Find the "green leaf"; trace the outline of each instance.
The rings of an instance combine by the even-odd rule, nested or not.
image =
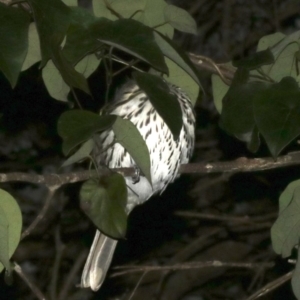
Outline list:
[[[66,156],[70,151],[72,149],[81,143],[91,138],[94,133],[105,130],[112,126],[116,119],[116,116],[111,115],[103,116],[87,111],[79,110],[73,110],[65,112],[61,115],[58,121],[57,129],[59,134],[63,140],[63,144],[62,146],[63,152]]]
[[[22,222],[22,217],[20,209],[15,199],[8,193],[4,190],[0,189],[0,243],[0,273],[5,267],[10,273],[10,264],[9,259],[13,254],[19,243],[21,234]]]
[[[181,131],[182,126],[183,122],[182,115],[182,111],[176,95],[170,93],[170,89],[167,83],[161,78],[157,76],[150,74],[137,72],[133,72],[133,76],[136,81],[138,85],[146,94],[154,107],[159,114],[165,122],[169,128],[173,135],[174,140],[177,140]]]
[[[28,44],[28,29],[30,21],[29,15],[27,13],[20,9],[7,6],[0,2],[0,41],[0,69],[3,73],[10,83],[12,87],[15,87],[20,72],[24,61],[26,56]]]
[[[169,82],[179,87],[187,94],[193,105],[195,104],[198,98],[200,90],[199,86],[191,76],[184,70],[171,60],[170,59],[166,57],[165,60],[169,70],[169,75],[164,75],[163,77]]]
[[[299,82],[300,80],[297,73],[295,65],[295,53],[299,50],[300,34],[300,30],[287,36],[281,33],[277,33],[263,37],[259,42],[258,47],[258,51],[264,50],[270,48],[274,56],[275,60],[275,64],[267,65],[262,67],[263,72],[277,82],[287,76],[291,76]]]
[[[155,41],[160,48],[164,55],[167,57],[184,70],[190,76],[191,76],[194,81],[198,84],[201,89],[203,87],[202,86],[199,79],[196,68],[195,67],[188,57],[180,48],[175,45],[173,41],[157,32],[154,32]]]
[[[137,21],[129,19],[121,19],[116,21],[112,21],[102,18],[92,25],[91,32],[92,36],[104,43],[126,52],[150,64],[154,68],[164,73],[168,73],[168,69],[164,60],[163,54],[157,45],[154,38],[152,30],[148,27]]]
[[[285,77],[278,84],[269,85],[267,88],[256,95],[254,101],[254,116],[258,129],[265,139],[269,149],[273,157],[277,157],[282,150],[293,140],[300,134],[300,120],[299,116],[300,112],[300,91],[297,82],[291,77]]]
[[[268,47],[268,49],[261,51],[255,53],[245,58],[238,61],[233,61],[233,66],[236,67],[241,67],[245,68],[249,70],[253,70],[261,67],[265,65],[269,65],[273,63],[274,63],[274,57],[270,49]]]
[[[152,185],[151,176],[151,166],[149,152],[146,143],[140,133],[136,127],[131,121],[118,117],[112,127],[116,137],[116,142],[120,143],[128,152],[147,179]]]
[[[31,23],[29,26],[28,46],[28,51],[24,62],[22,67],[22,71],[26,70],[34,64],[40,61],[41,59],[40,43],[36,25],[35,23]]]
[[[289,205],[293,198],[294,192],[297,187],[300,187],[300,180],[296,180],[296,181],[291,182],[282,193],[280,196],[279,201],[279,213],[280,213]]]
[[[119,174],[115,173],[108,176],[104,176],[98,179],[90,179],[83,184],[80,193],[80,203],[83,210],[96,226],[101,231],[105,234],[114,238],[124,238],[126,233],[127,223],[126,205],[127,201],[127,187],[124,178]]]
[[[70,21],[70,17],[71,9],[67,6],[60,0],[27,0],[33,11],[34,19],[36,23],[40,39],[41,51],[42,56],[41,67],[43,67],[52,56],[52,50],[60,46],[61,42],[62,42],[68,28]]]
[[[212,86],[213,98],[214,104],[219,114],[221,114],[223,105],[223,99],[229,89],[229,85],[225,84],[223,80],[220,77],[220,76],[213,74],[211,77]]]
[[[53,60],[49,60],[46,65],[42,70],[42,77],[45,85],[50,96],[57,100],[63,101],[66,102],[68,101],[68,94],[70,90],[70,87],[66,84],[61,75],[59,71],[52,61]]]
[[[94,148],[95,144],[93,139],[89,139],[81,145],[81,147],[71,156],[62,164],[62,167],[65,167],[72,164],[80,161],[88,157]]]
[[[300,187],[296,187],[292,199],[289,205],[284,209],[280,212],[279,216],[274,224],[271,229],[271,235],[272,245],[274,250],[277,254],[281,254],[283,258],[290,256],[293,249],[299,242],[300,234]]]
[[[236,73],[232,84],[225,96],[223,100],[223,107],[220,122],[220,126],[226,131],[235,136],[239,139],[248,143],[249,143],[249,149],[257,149],[259,141],[253,111],[253,104],[254,98],[268,87],[268,84],[261,82],[247,82],[247,74],[242,70],[238,70]]]
[[[61,51],[60,47],[56,47],[58,48],[52,48],[52,60],[55,65],[59,71],[65,83],[71,87],[77,88],[87,93],[88,94],[90,94],[90,92],[87,81],[83,75],[76,71],[72,64],[68,62],[64,56],[63,52]]]
[[[291,281],[292,287],[293,292],[297,299],[300,299],[300,249],[298,246],[297,262],[295,266],[295,269],[293,273]]]
[[[97,22],[98,19],[93,16],[90,12],[84,9],[78,8],[72,8],[71,13],[71,23],[67,31],[66,42],[63,48],[63,52],[67,60],[73,64],[77,63],[80,60],[87,55],[96,51],[102,44],[97,38],[94,34],[91,29],[91,25]]]
[[[180,31],[197,35],[197,26],[195,21],[190,14],[186,11],[180,8],[173,5],[167,5],[164,10],[165,20],[167,22],[176,29]]]

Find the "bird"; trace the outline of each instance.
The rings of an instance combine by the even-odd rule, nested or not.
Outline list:
[[[114,98],[105,110],[109,114],[116,115],[131,121],[136,127],[145,141],[149,151],[151,167],[151,172],[152,186],[145,176],[140,175],[137,181],[129,177],[125,177],[128,193],[126,209],[128,215],[134,207],[143,203],[149,199],[152,195],[162,193],[168,185],[178,177],[178,172],[180,165],[188,163],[193,153],[195,136],[195,115],[193,106],[189,97],[180,87],[165,81],[169,88],[169,93],[175,96],[180,105],[183,121],[181,130],[178,138],[174,139],[171,131],[150,101],[148,96],[138,85],[135,80],[129,79],[116,93]],[[82,274],[80,287],[89,288],[96,292],[101,286],[105,278],[111,262],[118,240],[112,238],[97,230],[87,259]],[[114,141],[114,131],[110,129],[99,134],[99,146],[94,155],[97,166],[104,165],[110,168],[138,168],[133,159],[122,145]]]

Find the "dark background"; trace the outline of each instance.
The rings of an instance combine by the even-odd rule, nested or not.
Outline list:
[[[162,196],[153,198],[145,204],[135,209],[130,216],[127,239],[119,242],[108,278],[99,292],[93,293],[87,289],[83,290],[74,287],[79,283],[85,256],[92,241],[95,229],[79,208],[78,201],[79,184],[70,184],[57,193],[45,218],[29,237],[22,241],[13,258],[17,261],[28,276],[50,299],[55,300],[55,284],[59,293],[65,289],[67,279],[74,278],[64,299],[154,299],[175,300],[248,299],[255,291],[292,269],[292,265],[276,256],[270,244],[270,228],[275,220],[278,207],[278,197],[289,182],[300,177],[298,166],[276,170],[247,174],[185,175],[168,187]],[[22,75],[16,88],[12,90],[4,77],[0,75],[0,111],[3,115],[0,124],[0,172],[32,172],[40,174],[65,172],[83,170],[86,166],[73,165],[61,171],[60,167],[64,160],[61,150],[61,141],[56,132],[56,123],[61,113],[69,108],[69,104],[53,100],[46,91],[38,67],[34,66]],[[278,31],[288,34],[300,29],[300,2],[296,0],[262,0],[258,1],[236,0],[194,0],[187,1],[173,0],[172,3],[189,11],[198,23],[198,36],[175,33],[175,40],[188,52],[208,56],[218,63],[241,58],[255,51],[258,40],[263,36]],[[196,146],[192,162],[211,162],[231,160],[242,156],[254,157],[246,148],[244,144],[229,136],[218,128],[218,114],[213,105],[209,73],[199,69],[205,89],[196,106],[197,117]],[[126,264],[154,266],[186,263],[190,261],[209,261],[215,260],[255,263],[275,262],[275,267],[270,269],[215,268],[195,269],[173,272],[148,272],[139,283],[143,273],[126,274],[118,277],[112,277],[117,271],[114,267]],[[24,183],[0,185],[14,195],[21,206],[25,229],[40,211],[47,191],[42,187]],[[89,79],[94,99],[79,95],[84,107],[93,111],[101,105],[105,91],[103,68],[101,68]],[[7,286],[2,279],[0,285],[0,299],[36,299],[25,283],[14,273],[12,286]],[[289,282],[260,299],[294,299]],[[181,217],[177,214],[183,211],[202,212],[202,218]],[[235,218],[249,215],[252,222],[244,223]],[[262,146],[257,156],[269,156],[266,147]],[[228,216],[227,220],[213,220],[212,216]],[[71,273],[75,265],[79,267],[74,277]],[[59,268],[58,277],[53,276],[55,267]],[[294,144],[285,152],[296,148]],[[124,79],[119,76],[118,83]]]

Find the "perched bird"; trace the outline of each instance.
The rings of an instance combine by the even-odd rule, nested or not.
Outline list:
[[[152,186],[144,176],[140,176],[139,181],[133,181],[132,178],[126,178],[126,183],[128,187],[128,197],[126,209],[128,213],[137,205],[142,204],[154,194],[163,192],[169,183],[173,182],[177,176],[180,165],[188,163],[193,151],[194,145],[194,139],[195,119],[193,107],[187,95],[178,87],[168,83],[170,93],[176,96],[182,111],[183,124],[178,139],[174,140],[172,133],[164,121],[154,108],[144,91],[139,88],[135,81],[129,80],[116,94],[114,100],[107,109],[108,113],[120,116],[131,121],[138,129],[145,141],[150,154]],[[81,287],[89,287],[96,292],[101,286],[105,278],[108,269],[110,265],[117,242],[118,241],[103,234],[98,229],[96,234],[87,259],[83,272],[81,282]],[[118,143],[114,143],[114,133],[111,129],[100,134],[100,142],[102,151],[96,150],[95,156],[97,165],[105,165],[110,168],[129,167],[137,168],[136,164],[128,152]]]

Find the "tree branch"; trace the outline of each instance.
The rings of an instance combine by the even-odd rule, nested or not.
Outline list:
[[[205,163],[193,163],[181,165],[179,172],[181,174],[198,174],[227,173],[250,172],[262,171],[285,167],[292,166],[300,164],[300,152],[292,152],[286,155],[278,157],[275,161],[272,157],[250,159],[245,157],[241,157],[232,161]],[[66,184],[84,181],[92,177],[96,177],[98,173],[94,170],[92,171],[84,171],[62,174],[52,174],[40,175],[17,172],[7,173],[0,173],[0,182],[28,182],[36,184],[44,184],[51,190],[55,190],[65,184]],[[105,169],[99,169],[98,172],[101,175],[106,175],[116,171],[126,177],[131,177],[135,175],[135,168],[116,168],[111,170]]]

